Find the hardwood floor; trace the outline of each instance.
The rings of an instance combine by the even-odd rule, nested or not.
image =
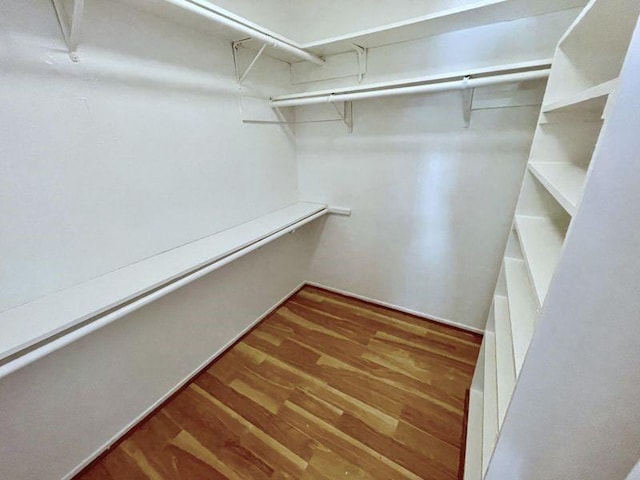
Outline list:
[[[465,393],[469,387],[480,344],[480,336],[307,286],[293,296],[106,454],[75,478],[84,479],[339,479],[457,479],[462,438]]]

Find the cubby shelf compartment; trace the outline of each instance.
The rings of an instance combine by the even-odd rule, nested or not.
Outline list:
[[[494,298],[495,326],[496,352],[497,380],[498,406],[498,418],[499,426],[502,425],[515,383],[515,367],[512,337],[508,305],[508,301],[505,296],[497,295]]]
[[[486,332],[484,337],[485,347],[484,382],[483,409],[483,426],[482,471],[485,473],[497,439],[498,429],[497,381],[496,374],[496,355],[495,334],[492,332]]]
[[[577,209],[583,193],[587,173],[585,169],[569,162],[532,162],[527,166],[531,172],[565,210],[573,217]]]
[[[469,396],[469,403],[467,429],[467,444],[465,460],[464,476],[464,480],[482,480],[482,452],[483,410],[483,394],[480,390],[471,389]]]
[[[506,257],[505,261],[505,274],[507,283],[508,303],[513,342],[514,360],[516,376],[518,376],[524,360],[534,329],[538,314],[536,303],[527,272],[526,266],[523,260]]]
[[[515,224],[537,302],[539,307],[543,304],[549,285],[560,256],[566,230],[561,221],[545,217],[538,217],[522,215],[516,215]]]
[[[597,121],[602,119],[608,97],[614,91],[617,84],[617,79],[613,79],[579,92],[568,97],[542,106],[542,111],[547,114],[564,113],[569,113],[576,114],[576,118],[580,118],[581,121]]]
[[[0,339],[0,360],[20,353],[38,344],[58,336],[101,316],[113,313],[120,308],[130,308],[133,303],[152,295],[158,295],[160,290],[195,277],[200,273],[221,265],[327,213],[327,205],[304,202],[299,202],[253,220],[140,261],[74,286],[0,313],[0,324],[2,328]]]

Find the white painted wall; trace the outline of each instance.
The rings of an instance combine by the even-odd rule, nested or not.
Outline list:
[[[297,200],[297,172],[294,143],[279,126],[242,125],[240,118],[239,91],[234,79],[230,44],[107,0],[93,0],[87,3],[78,65],[70,62],[50,0],[34,0],[27,2],[3,2],[0,8],[0,85],[0,251],[5,252],[0,269],[0,311],[256,217]],[[249,80],[249,90],[260,81],[268,92],[277,89],[268,84],[285,85],[289,66],[265,57]]]
[[[462,101],[459,91],[437,95],[385,98],[354,103],[354,134],[348,134],[342,124],[304,124],[296,128],[301,197],[353,208],[352,218],[329,218],[315,254],[310,275],[312,281],[473,329],[484,328],[537,118],[537,105],[473,111],[470,129],[462,128]],[[378,49],[372,49],[366,81],[382,80],[388,73],[388,64],[396,77],[406,77],[551,57],[555,43],[578,12],[572,11],[499,24]],[[494,91],[477,90],[475,99],[486,107],[513,99],[523,86]],[[421,67],[417,60],[409,61],[409,43],[438,55],[424,54]],[[296,109],[299,121],[315,115],[323,106]],[[535,105],[540,102],[539,92],[529,97]],[[467,53],[463,46],[472,46],[475,57]],[[518,37],[511,44],[504,39]],[[313,84],[317,90],[326,84]]]
[[[294,140],[279,126],[242,125],[229,43],[106,0],[88,0],[78,65],[69,61],[50,0],[0,3],[0,246],[0,310],[18,304],[277,209],[298,199]],[[0,379],[0,479],[56,479],[68,475],[91,458],[180,383],[304,280],[310,244],[298,235],[287,236],[5,378]],[[264,59],[250,78],[247,90],[255,93],[257,80],[276,92],[289,76],[287,67]],[[279,87],[270,86],[264,70]]]
[[[613,107],[599,139],[580,207],[572,221],[565,241],[564,252],[554,275],[487,474],[487,480],[517,479],[620,480],[627,478],[640,456],[640,324],[637,317],[640,310],[640,255],[640,216],[637,184],[640,177],[640,139],[637,133],[637,113],[640,108],[640,89],[636,78],[640,67],[640,32],[637,27],[620,78]]]
[[[472,128],[462,129],[461,97],[455,93],[426,97],[410,97],[363,102],[355,105],[355,132],[349,136],[340,125],[311,125],[298,129],[298,157],[300,165],[300,186],[303,197],[351,207],[354,213],[348,218],[328,218],[312,264],[309,280],[475,329],[483,329],[518,191],[518,183],[523,171],[537,116],[537,107],[529,107],[473,112]]]

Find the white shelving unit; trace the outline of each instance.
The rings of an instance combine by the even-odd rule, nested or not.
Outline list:
[[[523,364],[527,349],[533,333],[535,321],[537,316],[537,310],[532,288],[527,273],[525,262],[521,259],[505,258],[504,263],[507,283],[508,303],[510,315],[514,356],[514,363],[516,375],[519,374]]]
[[[66,289],[0,313],[0,322],[3,326],[3,334],[0,338],[0,360],[10,357],[108,312],[116,310],[172,284],[184,280],[206,268],[212,268],[226,260],[250,252],[254,246],[260,246],[329,212],[326,205],[306,202],[298,202],[248,222],[164,252]]]
[[[497,381],[495,341],[495,334],[488,331],[485,335],[484,381],[483,412],[482,472],[486,472],[491,455],[496,441],[498,429]]]
[[[526,360],[526,355],[548,292],[554,288],[553,277],[561,257],[572,219],[580,213],[580,204],[585,186],[589,179],[591,159],[597,151],[599,134],[606,129],[609,111],[615,108],[615,91],[628,46],[640,13],[640,2],[628,0],[591,0],[557,46],[539,120],[513,221],[513,226],[506,249],[483,344],[484,358],[482,365],[484,383],[480,397],[483,402],[483,431],[467,434],[467,455],[477,455],[471,451],[482,440],[482,470],[465,471],[465,479],[485,478],[488,465],[495,448],[500,442],[500,430],[509,417],[508,406]]]
[[[538,305],[542,305],[561,252],[566,230],[566,226],[559,224],[551,218],[516,215],[515,224],[531,281],[535,292]]]
[[[576,213],[578,205],[581,199],[586,179],[586,170],[577,165],[567,162],[531,162],[528,166],[529,170],[536,178],[549,192],[564,209],[572,216]]]
[[[483,395],[481,391],[473,389],[470,392],[467,431],[471,433],[468,437],[467,449],[467,453],[465,457],[465,472],[469,472],[465,476],[465,480],[481,480],[482,464],[482,452],[483,410]],[[481,435],[474,435],[477,431]]]
[[[504,419],[515,383],[515,361],[508,303],[506,296],[496,295],[494,298],[494,306],[496,353],[497,385],[498,401],[498,421],[500,427]]]

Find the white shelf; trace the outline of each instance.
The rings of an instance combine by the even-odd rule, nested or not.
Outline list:
[[[559,222],[545,217],[539,217],[516,215],[515,220],[516,229],[536,296],[539,307],[543,304],[552,277],[560,257],[566,231]]]
[[[483,439],[482,472],[486,472],[487,467],[493,451],[496,442],[498,430],[497,382],[496,375],[496,359],[495,336],[493,332],[487,331],[484,336],[485,348],[484,382],[483,397]]]
[[[606,104],[609,95],[614,92],[617,84],[617,79],[613,79],[579,92],[568,97],[542,106],[543,113],[564,113],[568,112],[580,114],[582,121],[588,121],[601,120]]]
[[[523,260],[511,258],[504,258],[505,272],[507,282],[508,302],[512,335],[516,377],[518,376],[524,360],[534,329],[538,315],[534,293],[528,278],[527,269]]]
[[[515,374],[515,364],[511,329],[507,297],[496,295],[494,299],[495,332],[496,346],[497,383],[498,403],[498,416],[499,428],[502,425],[515,383],[516,379]]]
[[[482,452],[483,410],[483,396],[481,391],[471,389],[470,392],[467,428],[467,434],[465,454],[464,480],[482,480]]]
[[[442,11],[378,27],[338,36],[301,44],[301,47],[317,55],[329,55],[346,52],[352,50],[352,44],[356,44],[366,48],[371,48],[475,27],[483,25],[538,15],[571,8],[584,6],[585,0],[538,0],[534,2],[527,0],[483,0],[473,4]]]
[[[528,166],[530,170],[540,182],[567,212],[572,216],[575,214],[583,193],[587,173],[585,169],[568,162],[531,162]]]
[[[6,358],[88,320],[213,263],[293,226],[301,225],[327,211],[327,206],[320,204],[299,202],[237,226],[145,259],[72,287],[0,313],[0,323],[2,330],[0,337],[0,359]]]

